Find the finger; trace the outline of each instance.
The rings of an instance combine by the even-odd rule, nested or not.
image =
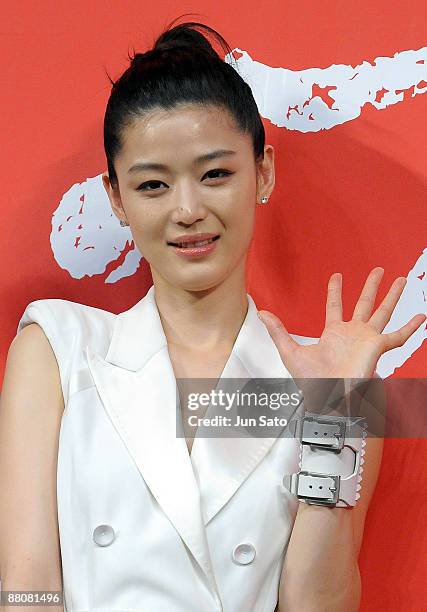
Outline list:
[[[407,323],[399,329],[395,331],[386,334],[382,334],[382,337],[385,348],[386,351],[398,347],[402,346],[413,333],[426,321],[427,317],[425,314],[417,314]]]
[[[265,325],[270,335],[278,349],[280,354],[283,359],[292,353],[299,345],[290,335],[279,318],[271,312],[262,310],[258,312],[258,314]]]
[[[337,321],[342,321],[342,273],[334,273],[330,278],[328,284],[328,288],[326,306],[325,327],[331,323]]]
[[[369,319],[369,323],[372,325],[381,333],[386,325],[389,321],[397,303],[407,282],[405,277],[398,277],[393,283],[384,299],[376,310]]]
[[[371,271],[366,280],[360,296],[355,307],[352,318],[354,320],[368,321],[372,311],[378,290],[378,288],[384,273],[384,269],[378,266]]]

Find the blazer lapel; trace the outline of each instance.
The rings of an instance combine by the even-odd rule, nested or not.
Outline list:
[[[273,437],[208,437],[207,432],[203,437],[203,429],[199,428],[196,432],[191,453],[191,459],[198,483],[201,497],[204,525],[208,524],[224,506],[267,454],[284,429],[276,429],[277,435]],[[267,378],[293,378],[283,363],[277,348],[264,325],[257,316],[257,308],[251,296],[247,293],[248,301],[248,311],[228,360],[221,375],[221,379],[241,378],[244,385],[247,380]],[[205,417],[211,417],[218,413],[217,407],[209,405]],[[226,380],[221,388],[226,387]],[[294,390],[298,389],[294,383]],[[232,391],[237,389],[233,386]]]
[[[167,344],[154,298],[154,287],[151,287],[146,296],[129,310],[116,315],[111,341],[105,358],[96,353],[88,346],[86,352],[89,367],[102,402],[114,426],[121,437],[144,480],[159,504],[193,555],[212,588],[216,588],[201,511],[199,493],[184,437],[178,437],[176,431],[176,381],[167,348]]]
[[[177,436],[177,424],[180,420],[175,377],[152,286],[144,297],[130,309],[115,316],[111,341],[105,358],[87,346],[86,353],[89,367],[102,402],[108,415],[153,495],[195,558],[212,588],[216,590],[215,580],[210,557],[205,526],[227,502],[267,453],[277,438],[215,438],[203,437],[197,431],[190,458],[184,437]],[[257,316],[257,308],[248,293],[248,311],[231,353],[220,378],[290,377],[268,332]],[[213,409],[209,406],[206,415]]]

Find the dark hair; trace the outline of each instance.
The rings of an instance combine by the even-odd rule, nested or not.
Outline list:
[[[264,156],[265,131],[250,87],[231,64],[223,60],[214,49],[207,38],[195,28],[201,29],[213,35],[232,61],[232,49],[220,34],[205,24],[196,22],[187,22],[171,27],[180,16],[169,24],[166,29],[156,40],[152,49],[144,53],[134,53],[133,57],[128,55],[131,64],[116,82],[107,75],[113,87],[107,104],[104,120],[104,145],[110,181],[115,188],[119,185],[114,167],[114,161],[121,149],[124,130],[146,112],[156,108],[170,110],[180,104],[191,103],[202,105],[216,105],[228,110],[240,132],[251,134],[255,161]]]

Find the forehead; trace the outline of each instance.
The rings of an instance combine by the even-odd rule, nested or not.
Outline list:
[[[134,120],[124,131],[122,135],[122,149],[118,160],[118,164],[128,165],[143,155],[144,159],[172,159],[183,158],[195,157],[212,149],[223,148],[233,149],[246,155],[252,146],[250,134],[244,134],[239,131],[234,120],[228,111],[219,107],[203,107],[192,105],[185,105],[170,110],[156,109],[151,111],[145,115]]]

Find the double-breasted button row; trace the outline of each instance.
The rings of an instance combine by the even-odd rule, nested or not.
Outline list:
[[[241,565],[251,564],[254,560],[256,555],[256,548],[250,543],[242,543],[237,545],[232,552],[232,558],[235,563]],[[111,525],[103,524],[96,527],[93,532],[93,540],[97,545],[102,547],[111,545],[114,541],[116,536],[114,529]]]
[[[93,532],[93,540],[97,545],[102,546],[109,546],[115,539],[115,532],[112,526],[105,524],[97,526]]]
[[[256,555],[256,550],[254,546],[250,543],[241,543],[235,547],[232,553],[232,558],[235,563],[241,565],[251,564],[254,560]]]

